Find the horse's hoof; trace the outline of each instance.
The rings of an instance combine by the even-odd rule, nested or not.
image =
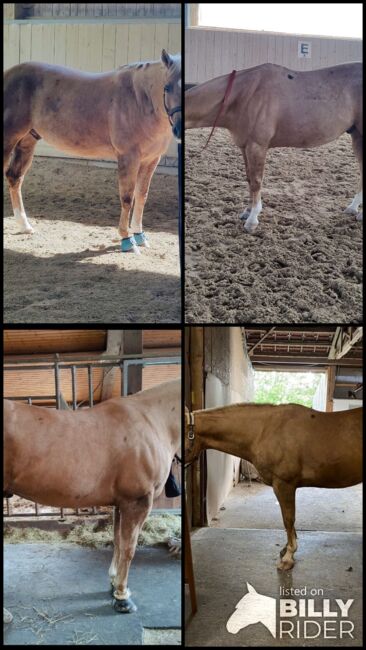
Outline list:
[[[257,223],[248,223],[248,221],[246,221],[244,225],[244,229],[249,233],[251,234],[252,233],[256,230],[258,225],[259,225],[257,221]]]
[[[358,215],[357,209],[354,208],[350,206],[349,206],[344,210],[344,214]]]
[[[294,560],[281,560],[277,565],[277,570],[282,571],[288,571],[292,569],[294,565]]]
[[[141,254],[140,252],[133,236],[125,238],[124,237],[121,241],[121,251],[125,253],[125,252],[129,252],[137,254]]]
[[[137,608],[131,598],[127,598],[129,599],[120,600],[114,599],[114,601],[113,606],[116,611],[120,613],[132,613],[137,611]]]
[[[30,226],[24,227],[26,228],[21,228],[19,231],[20,234],[33,234],[34,232],[34,231],[33,227],[29,225]]]
[[[139,233],[134,233],[134,238],[137,245],[143,247],[150,248],[150,244],[146,236],[144,231],[143,231]]]
[[[9,611],[4,608],[3,609],[3,622],[5,623],[9,623],[13,620],[13,616]]]

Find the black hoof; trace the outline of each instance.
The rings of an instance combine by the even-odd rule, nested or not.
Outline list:
[[[136,612],[137,608],[132,599],[129,598],[124,600],[120,600],[114,599],[114,601],[113,606],[116,611],[120,613],[129,613]]]

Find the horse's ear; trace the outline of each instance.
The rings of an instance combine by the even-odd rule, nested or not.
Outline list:
[[[172,65],[172,61],[169,55],[166,51],[165,49],[162,50],[161,59],[162,61],[167,68],[168,68]]]
[[[247,588],[249,593],[257,593],[255,589],[247,582],[246,585],[247,583]]]

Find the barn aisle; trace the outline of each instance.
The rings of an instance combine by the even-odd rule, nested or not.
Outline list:
[[[81,548],[74,546],[39,544],[6,544],[5,549],[5,583],[4,598],[14,617],[13,623],[5,627],[4,640],[5,645],[117,645],[144,645],[145,627],[149,633],[158,628],[163,639],[164,632],[170,635],[170,644],[180,644],[181,608],[181,562],[170,555],[166,548],[138,547],[130,572],[130,585],[138,611],[130,615],[119,614],[114,611],[109,591],[108,570],[111,560],[111,550]],[[24,580],[25,574],[31,578]]]

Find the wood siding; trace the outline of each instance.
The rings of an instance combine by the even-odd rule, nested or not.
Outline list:
[[[346,62],[362,60],[362,40],[358,39],[333,38],[237,30],[197,27],[193,27],[185,30],[185,84],[192,84],[201,83],[210,79],[230,72],[234,69],[238,70],[252,67],[260,64],[269,62],[285,66],[295,70],[309,70],[326,67]],[[311,43],[311,58],[298,58],[298,46],[299,42]]]
[[[78,17],[105,17],[134,18],[138,19],[145,18],[163,18],[180,17],[181,13],[181,5],[177,3],[68,3],[29,3],[21,4],[10,4],[6,6],[16,8],[16,18],[29,17],[37,18]]]

